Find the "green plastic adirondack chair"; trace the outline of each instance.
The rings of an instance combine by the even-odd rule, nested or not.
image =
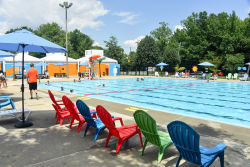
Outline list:
[[[234,73],[233,78],[233,79],[237,80],[238,78],[238,73]]]
[[[212,77],[212,73],[208,73],[206,76],[207,81],[208,80]]]
[[[160,163],[164,154],[165,149],[172,144],[171,138],[170,137],[168,133],[161,131],[160,132],[157,128],[156,121],[148,114],[145,111],[141,110],[137,110],[134,114],[134,118],[139,128],[146,139],[144,143],[142,151],[142,156],[144,153],[144,151],[147,144],[149,142],[155,145],[160,147],[160,149],[158,155],[158,163]]]
[[[232,79],[232,75],[233,74],[229,73],[228,74],[226,77],[226,79]]]

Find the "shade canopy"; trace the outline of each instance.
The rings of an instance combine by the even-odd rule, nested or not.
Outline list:
[[[204,62],[197,65],[204,66],[213,66],[215,65],[209,62]]]
[[[35,57],[28,54],[28,52],[25,52],[24,55],[24,62],[27,63],[27,62],[32,63],[37,63],[43,61],[40,59]],[[15,58],[15,62],[22,62],[22,55],[23,57],[22,53],[17,53],[19,54],[16,54]],[[5,58],[6,62],[11,63],[13,62],[13,58],[11,57],[5,57],[4,60]]]
[[[14,54],[0,50],[0,57],[12,57],[16,55]],[[4,59],[4,61],[5,61],[5,60]]]
[[[250,65],[250,62],[249,62],[244,65]]]
[[[114,59],[109,58],[104,56],[99,57],[102,58],[104,57],[106,59],[102,60],[101,64],[118,64],[118,61]],[[84,65],[85,62],[87,65],[89,62],[89,58],[87,57],[83,57],[76,60],[80,62],[80,65]],[[81,64],[82,62],[83,64]]]
[[[23,29],[21,30],[12,32],[12,33],[2,35],[1,37],[0,35],[0,49],[5,50],[19,52],[23,52],[21,51],[28,52],[38,52],[42,53],[57,52],[66,52],[66,49],[45,39],[44,39],[25,29]],[[21,46],[25,46],[24,48]]]
[[[168,64],[162,62],[156,65],[157,66],[167,66]]]
[[[50,64],[59,63],[66,63],[66,55],[65,57],[64,53],[47,53],[46,56],[41,59],[43,61],[49,64],[52,63]],[[75,64],[73,63],[77,63],[77,60],[76,60],[72,58],[68,57],[68,63]]]

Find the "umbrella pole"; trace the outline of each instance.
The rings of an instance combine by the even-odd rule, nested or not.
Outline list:
[[[22,95],[22,120],[20,121],[16,124],[15,123],[15,127],[19,128],[23,128],[32,126],[34,124],[31,122],[29,122],[25,120],[24,107],[24,49],[26,45],[22,44],[21,45],[23,49],[22,62],[22,83],[21,87]]]

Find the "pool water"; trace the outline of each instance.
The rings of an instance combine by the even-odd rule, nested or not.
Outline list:
[[[144,81],[136,81],[136,78],[129,79],[96,80],[86,80],[79,82],[52,82],[48,85],[45,83],[40,83],[38,86],[52,90],[61,91],[61,87],[63,87],[65,92],[69,93],[72,88],[74,93],[83,96],[120,103],[123,104],[129,105],[178,114],[226,123],[250,128],[250,83],[230,82],[218,82],[210,81],[208,84],[206,81],[196,80],[167,79],[155,78],[145,78]]]

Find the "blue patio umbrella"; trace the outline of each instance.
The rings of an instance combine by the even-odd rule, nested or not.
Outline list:
[[[12,57],[16,55],[14,54],[0,50],[0,57]]]
[[[158,64],[155,66],[160,66],[162,72],[164,66],[167,66],[168,64],[162,62]]]
[[[17,52],[22,52],[22,83],[21,87],[22,93],[22,121],[19,121],[15,126],[19,128],[21,128],[28,127],[33,125],[31,122],[25,121],[24,112],[24,76],[23,78],[24,72],[24,52],[35,52],[48,53],[53,52],[51,53],[59,52],[63,52],[63,53],[67,52],[66,49],[43,38],[40,37],[29,31],[25,29],[15,31],[11,33],[0,36],[0,49],[5,50]]]
[[[213,66],[215,65],[209,62],[204,62],[197,65],[204,66],[209,66],[207,67],[212,66]]]

